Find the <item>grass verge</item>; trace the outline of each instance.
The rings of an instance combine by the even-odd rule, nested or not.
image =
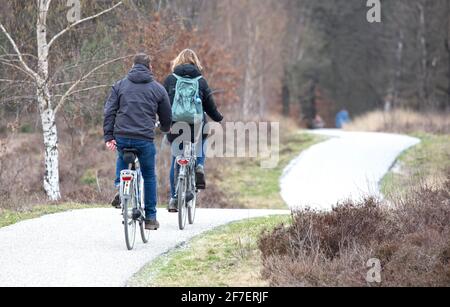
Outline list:
[[[54,205],[50,205],[36,206],[31,209],[22,211],[18,211],[6,210],[0,209],[0,228],[12,225],[22,221],[41,217],[45,215],[53,214],[73,210],[94,208],[103,207],[101,206],[87,205],[83,205],[72,203],[65,203],[67,204]]]
[[[194,239],[189,244],[161,257],[141,270],[128,284],[133,287],[156,287],[160,286],[167,287],[171,286],[182,287],[212,287],[266,286],[269,284],[261,278],[260,273],[262,269],[261,253],[258,248],[257,242],[260,235],[264,230],[269,231],[281,224],[290,224],[291,216],[273,216],[265,218],[259,218],[236,222],[209,232]]]
[[[424,185],[437,188],[443,185],[447,179],[448,170],[450,169],[450,135],[437,135],[426,133],[415,133],[411,135],[420,138],[422,142],[418,145],[402,154],[399,159],[396,167],[389,173],[385,177],[382,182],[382,192],[389,197],[393,195],[404,196],[411,187]]]

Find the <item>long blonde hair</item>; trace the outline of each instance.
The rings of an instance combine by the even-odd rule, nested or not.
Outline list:
[[[203,69],[203,67],[197,55],[193,50],[189,49],[184,49],[172,62],[172,72],[174,72],[176,67],[186,64],[190,64],[195,65],[201,72]]]

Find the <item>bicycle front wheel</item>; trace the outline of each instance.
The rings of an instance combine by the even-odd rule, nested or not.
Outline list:
[[[188,208],[188,216],[189,224],[192,225],[194,224],[196,215],[196,211],[198,194],[196,192],[194,195],[194,199],[189,203]]]
[[[135,244],[136,232],[136,222],[133,218],[133,211],[134,207],[132,203],[128,200],[125,200],[123,204],[123,212],[124,228],[126,245],[128,250],[133,250]]]
[[[186,180],[182,178],[179,179],[178,190],[178,194],[177,192],[178,198],[178,214],[179,228],[180,230],[184,230],[186,225],[187,217],[186,197],[187,187]]]
[[[145,229],[145,223],[144,219],[141,219],[140,223],[140,227],[141,237],[144,244],[146,244],[149,242],[150,236],[150,231]],[[141,207],[141,212],[144,212],[145,208],[144,197],[144,181],[142,178],[140,181],[140,185],[139,189],[140,193],[140,201],[142,208]]]

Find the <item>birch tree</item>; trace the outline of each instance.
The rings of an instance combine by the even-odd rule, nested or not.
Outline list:
[[[77,80],[71,81],[69,89],[57,101],[52,93],[49,65],[52,46],[65,34],[81,24],[95,19],[114,10],[123,4],[122,0],[111,7],[96,14],[71,23],[65,28],[55,35],[50,39],[48,38],[47,19],[51,3],[51,0],[37,0],[37,6],[36,40],[37,48],[37,52],[34,65],[29,64],[29,57],[25,58],[18,45],[10,33],[0,21],[0,29],[6,37],[14,51],[12,55],[16,60],[9,62],[2,62],[3,65],[7,65],[16,69],[22,73],[25,77],[35,85],[36,89],[36,95],[41,121],[44,147],[45,171],[43,182],[44,189],[51,201],[58,201],[61,197],[59,178],[59,166],[58,133],[56,123],[57,114],[67,99],[67,98],[76,93],[82,91],[78,88],[92,75],[100,69],[112,63],[127,58],[123,57],[104,62],[86,73]],[[96,87],[88,87],[81,90],[86,91]]]

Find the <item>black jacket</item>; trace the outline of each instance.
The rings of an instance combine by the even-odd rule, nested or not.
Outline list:
[[[217,106],[214,100],[213,93],[204,77],[199,80],[199,94],[202,101],[204,111],[213,121],[217,122],[221,122],[223,119],[223,115],[218,111]],[[174,73],[180,77],[191,78],[196,78],[202,76],[202,75],[198,68],[195,65],[187,64],[185,65],[181,65],[175,68]],[[169,95],[171,106],[174,100],[175,96],[177,81],[176,77],[173,74],[168,76],[164,83],[164,86]],[[173,135],[169,135],[169,141],[173,141],[178,135]],[[190,130],[194,131],[193,126]],[[206,123],[206,117],[205,120]]]
[[[138,64],[133,67],[126,78],[117,82],[112,88],[111,94],[106,102],[104,112],[104,136],[106,142],[113,140],[117,137],[136,139],[140,140],[153,141],[155,136],[155,126],[158,117],[161,124],[161,129],[164,133],[170,131],[172,120],[172,114],[170,102],[168,95],[164,87],[154,80],[153,74],[146,66]]]

